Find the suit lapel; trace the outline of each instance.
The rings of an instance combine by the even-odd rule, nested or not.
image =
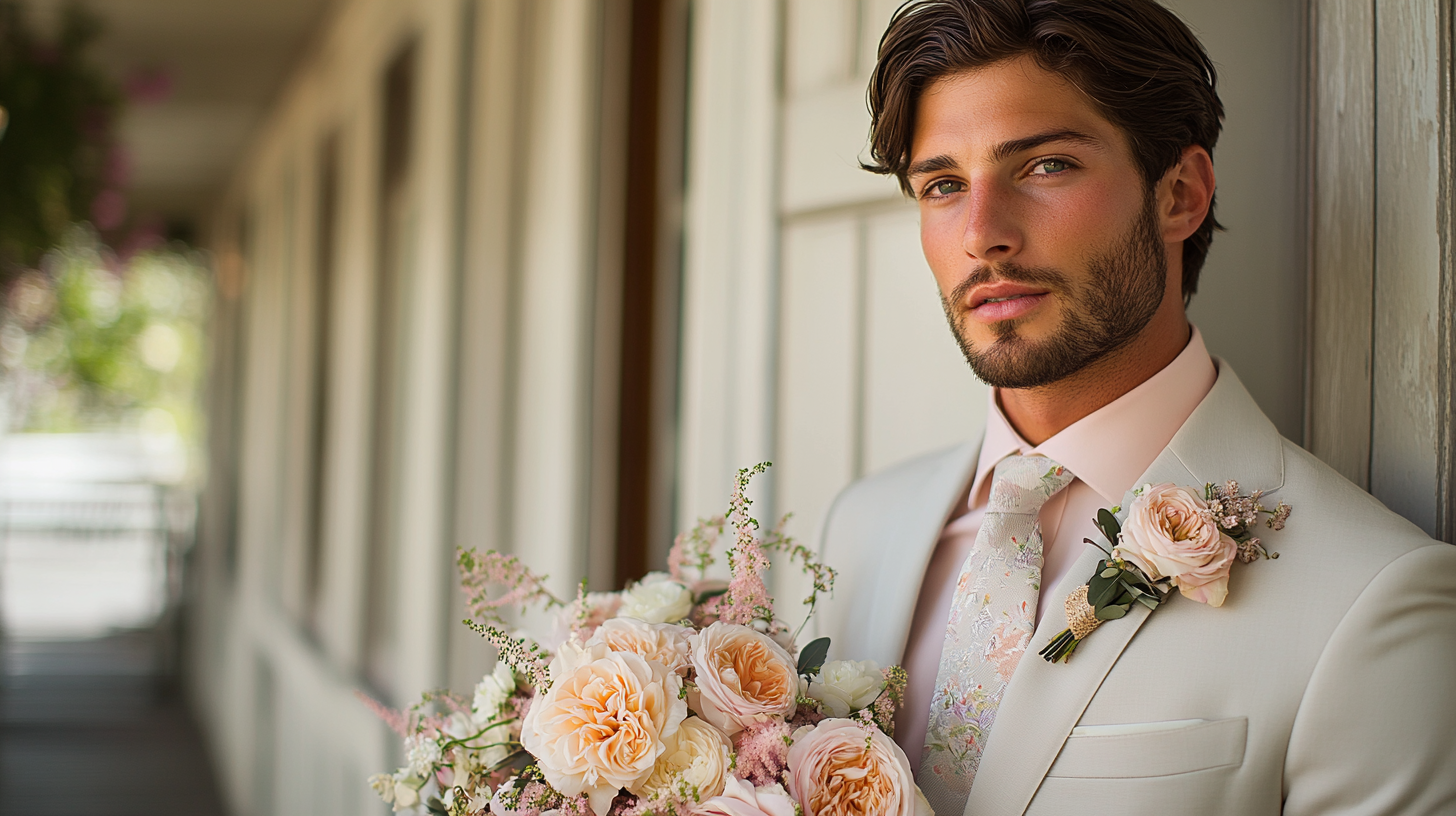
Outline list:
[[[980,443],[969,443],[953,450],[947,455],[916,497],[916,502],[884,528],[884,533],[877,542],[879,566],[874,590],[866,596],[872,599],[872,610],[867,618],[869,629],[867,642],[886,649],[884,665],[901,662],[925,571],[947,520],[974,474],[980,451]]]
[[[1067,627],[1064,599],[1088,579],[1103,553],[1089,544],[1050,598],[1052,602],[1007,687],[969,797],[965,816],[994,816],[1023,813],[1072,730],[1120,655],[1152,612],[1136,603],[1126,617],[1097,628],[1065,663],[1050,664],[1036,654],[1053,636]],[[1214,387],[1165,449],[1129,490],[1141,484],[1169,482],[1190,487],[1232,478],[1272,491],[1283,485],[1282,440],[1228,366],[1219,362],[1220,374]]]

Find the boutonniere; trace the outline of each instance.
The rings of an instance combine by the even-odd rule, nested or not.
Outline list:
[[[1248,563],[1262,558],[1275,559],[1279,553],[1269,553],[1254,533],[1262,516],[1269,529],[1282,530],[1292,508],[1281,501],[1272,512],[1259,503],[1263,490],[1242,496],[1237,482],[1231,480],[1220,486],[1205,484],[1201,499],[1194,490],[1167,483],[1136,488],[1124,520],[1118,521],[1119,507],[1099,510],[1095,523],[1112,549],[1084,539],[1107,553],[1088,582],[1068,596],[1065,606],[1069,625],[1038,653],[1050,662],[1065,661],[1082,641],[1103,622],[1123,618],[1135,602],[1154,610],[1176,589],[1191,600],[1219,607],[1227,596],[1229,575],[1234,561]]]

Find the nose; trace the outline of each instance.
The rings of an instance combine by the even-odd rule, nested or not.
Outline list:
[[[971,256],[987,263],[1006,261],[1018,254],[1023,249],[1023,235],[1010,205],[1008,193],[996,179],[972,180],[969,191],[962,242],[964,251]]]

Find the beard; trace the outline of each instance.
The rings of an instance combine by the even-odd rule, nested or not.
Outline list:
[[[1076,282],[1060,270],[1049,267],[1027,267],[1012,263],[981,267],[956,286],[949,297],[942,295],[942,303],[953,334],[976,377],[996,388],[1019,389],[1045,386],[1070,376],[1127,344],[1148,325],[1160,306],[1166,290],[1167,263],[1153,199],[1150,195],[1135,223],[1115,246],[1089,260],[1083,282]],[[1010,319],[990,325],[997,338],[986,348],[977,348],[957,319],[957,309],[971,288],[997,279],[1046,289],[1058,296],[1064,305],[1062,322],[1046,340],[1030,341],[1018,332],[1025,319]]]

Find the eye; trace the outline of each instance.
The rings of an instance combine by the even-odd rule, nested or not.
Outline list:
[[[921,199],[928,199],[944,197],[964,190],[964,185],[960,182],[948,179],[944,179],[935,181],[926,186],[921,195]]]
[[[1058,175],[1074,167],[1070,162],[1061,159],[1051,158],[1040,160],[1034,164],[1032,170],[1032,175]]]

